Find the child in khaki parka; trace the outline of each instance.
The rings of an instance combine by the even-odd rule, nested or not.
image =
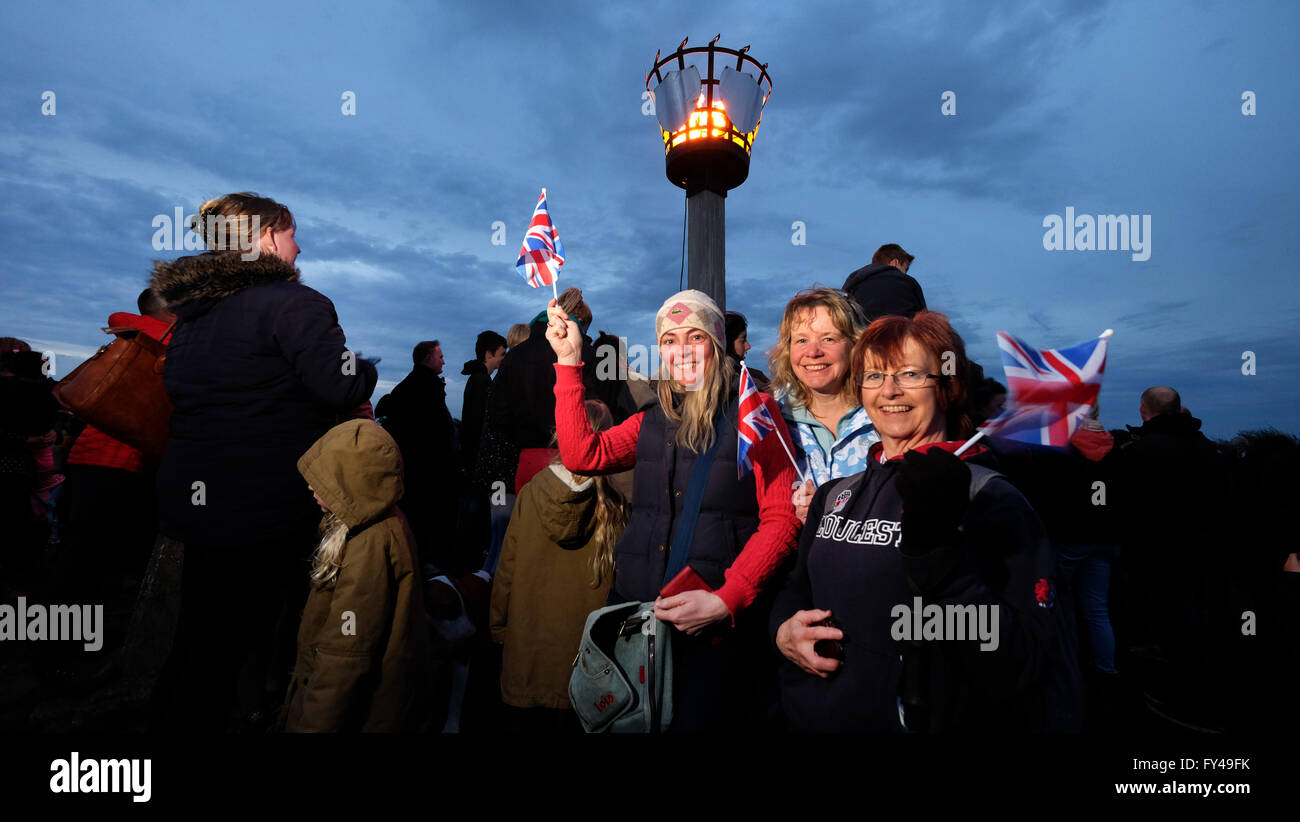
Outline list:
[[[295,670],[286,695],[282,723],[288,732],[405,732],[422,730],[427,720],[429,685],[427,630],[414,537],[395,504],[403,494],[402,458],[396,443],[382,427],[370,420],[355,418],[332,428],[299,459],[298,468],[326,514],[321,526],[322,539],[313,559],[311,592],[302,616]]]

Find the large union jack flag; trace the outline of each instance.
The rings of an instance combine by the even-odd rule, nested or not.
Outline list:
[[[739,388],[738,449],[737,457],[738,469],[738,478],[743,478],[746,472],[752,469],[752,461],[748,453],[750,448],[776,429],[775,422],[742,361]]]
[[[1064,447],[1096,401],[1100,392],[1105,365],[1109,332],[1086,342],[1062,349],[1035,349],[1015,336],[999,331],[997,337],[1009,393],[1006,410],[982,425],[981,430],[987,436],[993,434],[1028,443]]]
[[[534,288],[553,284],[564,262],[564,251],[556,230],[550,219],[546,199],[546,190],[543,188],[522,244],[517,264],[520,275]]]

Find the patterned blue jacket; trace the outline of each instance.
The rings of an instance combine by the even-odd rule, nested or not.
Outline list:
[[[829,453],[823,450],[814,431],[814,426],[822,426],[793,397],[786,395],[777,398],[782,414],[794,440],[796,460],[803,475],[812,479],[818,487],[833,479],[849,476],[866,471],[868,450],[880,438],[865,409],[860,406],[841,420]]]

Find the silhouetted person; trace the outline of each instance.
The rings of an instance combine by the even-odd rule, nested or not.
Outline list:
[[[1133,651],[1136,671],[1149,705],[1158,715],[1197,725],[1216,727],[1221,723],[1225,699],[1219,684],[1227,673],[1215,655],[1226,627],[1239,627],[1239,620],[1229,626],[1221,609],[1222,569],[1236,544],[1224,513],[1228,498],[1227,470],[1214,443],[1201,432],[1201,420],[1183,412],[1178,392],[1167,386],[1155,386],[1143,392],[1139,407],[1142,426],[1128,426],[1127,437],[1107,457],[1117,484],[1109,503],[1118,505],[1122,526],[1121,564],[1128,573],[1122,603],[1127,617],[1127,644]]]
[[[421,341],[413,348],[413,370],[380,401],[376,411],[385,419],[384,426],[397,442],[402,453],[405,472],[405,493],[400,505],[417,540],[421,562],[433,564],[443,571],[458,570],[467,560],[462,557],[457,537],[457,514],[462,483],[453,421],[447,407],[445,381],[441,375],[445,361],[438,340]]]
[[[475,345],[475,359],[465,362],[461,373],[467,377],[463,398],[460,435],[461,453],[465,469],[472,472],[476,463],[492,376],[504,359],[507,352],[506,339],[495,331],[485,330],[478,335]]]
[[[0,580],[4,584],[0,597],[27,591],[34,584],[47,532],[34,501],[40,473],[33,442],[46,438],[55,426],[58,405],[51,395],[53,381],[41,373],[42,356],[21,339],[0,337]]]
[[[770,380],[761,369],[765,364],[765,359],[761,354],[750,360],[746,360],[747,354],[752,347],[748,340],[747,330],[747,318],[739,312],[727,311],[725,315],[726,344],[725,348],[727,356],[738,364],[745,359],[747,368],[757,389],[761,392],[769,393]]]
[[[881,316],[900,315],[910,318],[927,307],[922,288],[916,280],[906,273],[915,258],[896,244],[887,244],[880,247],[875,253],[870,264],[851,273],[841,288],[862,307],[868,323]]]
[[[973,393],[970,406],[972,423],[977,427],[986,421],[999,415],[1004,410],[1007,396],[1007,387],[994,379],[986,377],[977,384]]]
[[[76,440],[69,454],[62,500],[63,561],[72,601],[97,601],[124,582],[138,580],[147,564],[157,528],[155,476],[156,466],[142,452],[87,424]],[[108,317],[109,327],[130,326],[159,341],[176,318],[152,289],[146,289],[137,297],[138,314],[117,311]]]

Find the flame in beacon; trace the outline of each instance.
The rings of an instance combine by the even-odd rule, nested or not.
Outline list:
[[[661,129],[661,133],[666,145],[666,151],[687,141],[711,138],[725,138],[729,139],[748,153],[757,131],[757,127],[746,136],[735,130],[725,113],[725,103],[720,100],[714,100],[711,111],[707,108],[706,95],[702,93],[698,99],[696,108],[692,113],[684,126],[671,134]]]

